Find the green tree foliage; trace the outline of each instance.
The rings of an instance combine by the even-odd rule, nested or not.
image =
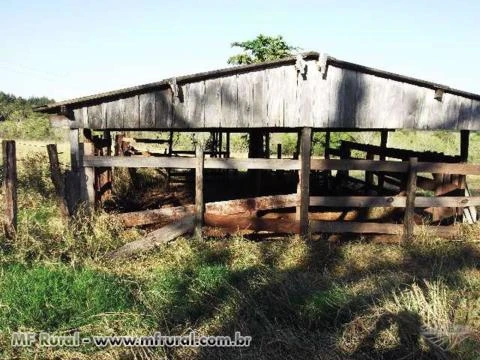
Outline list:
[[[9,139],[29,139],[33,140],[54,139],[59,138],[60,134],[58,129],[51,129],[47,116],[33,111],[33,107],[44,105],[48,103],[54,102],[54,100],[44,97],[32,97],[27,99],[10,94],[5,93],[0,91],[0,138]]]
[[[232,56],[228,59],[228,63],[236,65],[259,63],[283,58],[292,55],[293,51],[297,50],[298,48],[290,45],[280,36],[273,37],[260,34],[255,39],[241,42],[234,42],[230,45],[233,47],[239,47],[243,49],[242,53]]]
[[[21,97],[17,97],[12,94],[5,93],[0,91],[0,121],[9,121],[7,120],[19,121],[23,120],[29,117],[33,113],[32,108],[38,106],[44,105],[51,102],[55,101],[46,97],[31,97],[27,99]]]

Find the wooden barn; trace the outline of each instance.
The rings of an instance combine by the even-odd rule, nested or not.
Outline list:
[[[125,215],[125,219],[137,219],[137,224],[147,224],[165,218],[193,225],[199,233],[203,224],[220,227],[289,233],[371,233],[403,235],[406,240],[425,228],[443,235],[455,235],[459,230],[458,222],[475,222],[477,218],[475,207],[480,205],[480,197],[470,196],[465,175],[480,175],[480,164],[468,164],[469,132],[480,130],[480,96],[434,83],[362,66],[314,52],[309,52],[297,56],[259,64],[240,66],[167,79],[162,81],[56,103],[36,109],[51,115],[52,125],[70,128],[71,170],[67,175],[66,194],[70,209],[82,201],[99,205],[104,192],[111,188],[111,168],[189,169],[194,175],[194,203],[179,207],[151,209],[140,213]],[[462,142],[457,155],[450,156],[436,152],[422,152],[387,147],[388,133],[398,129],[427,130],[446,130],[458,132]],[[239,172],[250,175],[241,179],[253,192],[240,198],[233,192],[221,201],[204,201],[204,190],[210,187],[208,172],[219,177],[212,187],[236,188],[230,180]],[[319,214],[328,210],[368,209],[377,207],[399,210],[400,217],[381,218],[372,221],[358,216],[327,219]],[[349,131],[377,131],[381,133],[380,144],[365,144],[344,140],[338,148],[330,147],[330,133]],[[288,156],[282,156],[280,143],[278,155],[270,157],[270,133],[298,133],[297,150]],[[249,134],[249,158],[231,157],[230,136],[236,133]],[[138,143],[167,143],[168,149],[162,153],[147,153],[134,150],[131,132],[139,132]],[[195,150],[179,151],[174,150],[172,137],[177,132],[190,132]],[[325,152],[323,157],[311,157],[312,137],[315,132],[325,132]],[[422,226],[424,210],[429,210],[429,226]],[[349,175],[356,170],[366,172],[360,179]],[[286,178],[294,181],[293,186],[282,187]],[[280,216],[262,216],[276,211]],[[169,134],[166,138],[158,138],[158,133]],[[349,182],[360,186],[340,186]]]

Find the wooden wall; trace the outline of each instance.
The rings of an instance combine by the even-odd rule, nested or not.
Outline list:
[[[277,127],[352,128],[377,128],[396,129],[400,128],[425,129],[480,130],[480,101],[474,100],[445,92],[441,100],[435,99],[435,90],[423,87],[329,65],[325,76],[320,72],[315,60],[308,60],[306,75],[299,74],[294,65],[286,65],[178,85],[179,92],[176,97],[170,87],[153,92],[136,95],[74,110],[75,123],[82,127],[96,129],[171,129]]]

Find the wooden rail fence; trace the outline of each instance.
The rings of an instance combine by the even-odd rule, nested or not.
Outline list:
[[[380,173],[403,173],[408,178],[406,196],[310,196],[308,186],[304,183],[299,188],[297,195],[297,207],[301,208],[299,220],[301,234],[306,234],[306,223],[311,232],[335,232],[403,234],[405,240],[411,239],[418,230],[415,226],[413,213],[415,208],[430,207],[456,207],[480,206],[480,197],[451,196],[433,197],[416,197],[417,179],[417,173],[436,173],[470,175],[480,175],[480,164],[421,161],[414,157],[406,161],[347,159],[311,159],[305,162],[306,156],[301,159],[273,159],[255,158],[243,159],[221,158],[204,158],[203,154],[197,153],[197,158],[189,157],[162,158],[137,156],[126,157],[82,156],[82,166],[86,168],[101,167],[143,167],[205,169],[236,169],[299,170],[301,179],[308,179],[309,170],[329,171],[334,170],[340,171],[357,170]],[[308,206],[340,207],[344,208],[353,207],[396,207],[405,208],[404,224],[315,221],[308,219]],[[196,194],[198,198],[196,207],[197,219],[204,219],[204,209],[203,200],[198,191],[203,185],[203,176],[199,173],[196,177]],[[426,229],[443,236],[456,234],[457,228],[446,226],[431,226]],[[310,149],[301,149],[307,153]]]

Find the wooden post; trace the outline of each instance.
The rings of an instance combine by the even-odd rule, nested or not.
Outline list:
[[[365,193],[366,195],[370,194],[371,189],[373,184],[373,173],[369,171],[366,171],[365,174]],[[373,160],[374,158],[374,154],[370,152],[367,152],[366,159],[369,160]]]
[[[227,132],[226,135],[226,153],[225,157],[228,158],[230,158],[230,132]]]
[[[340,158],[343,160],[347,160],[351,158],[351,150],[348,146],[346,142],[342,141],[340,147]],[[337,171],[337,178],[342,178],[347,179],[349,175],[349,171],[347,170],[341,170]]]
[[[263,131],[260,129],[252,129],[249,133],[249,151],[248,158],[264,158],[265,154],[264,154]],[[253,195],[258,197],[261,193],[262,187],[261,188],[262,178],[262,170],[254,169],[256,170],[248,170],[247,172],[250,183],[253,189]]]
[[[382,130],[381,133],[381,137],[380,146],[382,150],[379,158],[382,162],[386,159],[384,151],[386,150],[388,142],[388,131],[386,130]],[[383,173],[378,176],[378,186],[381,190],[383,188],[385,180],[384,174]]]
[[[460,147],[460,155],[461,161],[465,163],[468,162],[469,150],[470,131],[466,130],[461,130]],[[466,182],[466,177],[465,175],[461,175],[459,179],[459,188],[463,190],[461,196],[465,196]]]
[[[202,238],[202,229],[204,218],[204,205],[203,182],[204,158],[204,152],[203,145],[198,141],[195,148],[196,157],[195,180],[195,236],[200,239]]]
[[[330,131],[326,131],[325,135],[325,139],[324,158],[326,160],[330,159],[330,151],[331,133]],[[325,185],[325,190],[328,194],[330,188],[330,184],[331,170],[326,170],[323,172],[325,180],[324,187]]]
[[[81,176],[80,167],[80,152],[79,133],[79,129],[70,129],[69,135],[70,149],[70,171],[65,173],[65,193],[70,215],[73,214],[77,206],[80,201],[81,187],[80,174]]]
[[[3,149],[3,158],[4,176],[3,187],[5,199],[5,212],[4,225],[5,235],[7,239],[11,239],[15,238],[17,229],[17,212],[18,208],[17,201],[17,179],[16,156],[16,148],[15,141],[8,141],[4,140],[2,143]]]
[[[297,209],[297,215],[300,221],[300,232],[302,236],[309,238],[309,217],[310,183],[311,146],[311,136],[312,128],[302,128],[301,133],[301,143],[300,147],[301,163],[301,168],[299,172],[299,184],[297,192],[300,205]]]
[[[95,176],[95,172],[93,167],[82,167],[81,172],[81,201],[86,202],[90,206],[94,206],[95,202],[95,190],[94,186]],[[94,147],[93,143],[89,142],[87,138],[85,138],[84,142],[80,144],[80,156],[89,155],[94,155]]]
[[[58,153],[56,144],[50,144],[46,146],[49,158],[50,166],[50,175],[56,192],[57,202],[63,216],[67,216],[70,214],[68,205],[66,200],[65,193],[65,183],[64,178],[61,171],[58,158]]]
[[[415,198],[416,193],[417,171],[417,158],[410,158],[409,163],[409,168],[407,180],[406,197],[406,205],[404,217],[404,242],[408,242],[413,239],[415,223],[414,222]]]
[[[277,145],[277,159],[281,159],[282,157],[282,144],[280,143],[278,144]]]

